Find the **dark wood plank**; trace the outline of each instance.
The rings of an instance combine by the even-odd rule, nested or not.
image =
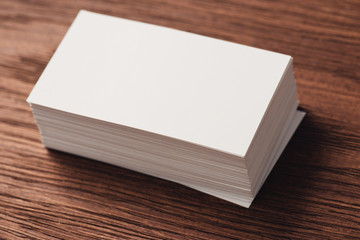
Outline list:
[[[99,0],[57,1],[35,0],[0,0],[0,239],[9,239],[196,239],[360,239],[360,6],[360,2],[355,0],[337,1],[333,0],[273,1],[198,0],[194,1],[157,0],[153,1],[139,0],[133,1]],[[29,107],[25,100],[80,8],[112,15],[161,25],[292,55],[301,106],[308,114],[275,167],[249,210],[176,184],[105,164],[59,152],[46,150],[43,146]]]

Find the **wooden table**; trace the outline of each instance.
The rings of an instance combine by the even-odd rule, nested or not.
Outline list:
[[[274,1],[156,0],[119,1],[81,0],[74,1],[18,0],[0,0],[0,239],[11,239],[142,239],[281,239],[285,238],[302,239],[347,239],[360,238],[360,2],[356,0],[336,1],[313,0],[293,1],[288,0]],[[45,149],[41,143],[40,135],[29,107],[25,100],[80,8],[174,28],[292,55],[301,107],[308,113],[249,210],[177,184],[87,159]]]

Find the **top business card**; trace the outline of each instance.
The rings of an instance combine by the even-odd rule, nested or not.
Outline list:
[[[245,155],[270,102],[285,72],[293,59],[289,56],[195,34],[150,24],[103,15],[81,10],[41,76],[28,99],[30,103],[109,122],[115,123],[163,135],[241,156]]]

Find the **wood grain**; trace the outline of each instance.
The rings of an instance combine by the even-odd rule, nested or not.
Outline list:
[[[216,0],[156,0],[152,1],[140,0],[106,0],[49,1],[43,0],[0,0],[0,239],[285,239],[360,239],[360,10],[360,2],[355,0],[252,1]],[[40,136],[28,105],[25,100],[80,8],[174,28],[292,55],[301,107],[308,113],[249,210],[176,184],[91,160],[59,152],[46,150],[41,143]]]

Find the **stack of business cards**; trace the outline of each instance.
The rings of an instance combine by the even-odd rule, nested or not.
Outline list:
[[[291,56],[281,54],[159,26],[89,12],[81,10],[32,91],[28,99],[46,147],[102,161],[179,183],[246,207],[249,206],[305,114],[297,111],[298,101]]]

